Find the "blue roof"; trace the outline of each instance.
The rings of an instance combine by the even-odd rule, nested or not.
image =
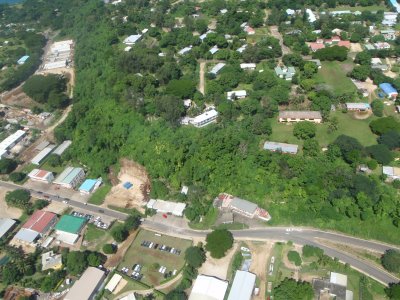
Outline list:
[[[393,5],[391,6],[395,7],[397,12],[400,12],[400,6],[396,0],[389,0],[389,2]]]
[[[85,191],[87,192],[91,192],[93,188],[97,181],[96,179],[86,179],[79,188],[79,190]]]
[[[383,90],[384,93],[388,95],[392,93],[397,93],[397,90],[389,83],[383,83],[378,86]]]
[[[24,55],[26,56],[22,56],[17,62],[19,64],[21,64],[25,62],[29,57],[28,55]]]
[[[133,184],[129,182],[125,182],[123,185],[124,188],[126,189],[130,189],[133,185]]]

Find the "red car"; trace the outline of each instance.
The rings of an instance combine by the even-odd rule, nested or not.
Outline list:
[[[168,217],[167,214],[163,214],[163,216],[162,214],[163,218],[167,218]]]

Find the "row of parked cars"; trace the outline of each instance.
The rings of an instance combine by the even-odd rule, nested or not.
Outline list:
[[[146,248],[153,249],[158,249],[165,252],[177,255],[179,255],[181,254],[181,250],[180,249],[176,249],[165,245],[160,245],[156,243],[148,241],[143,241],[141,244],[141,246]]]
[[[104,229],[108,229],[110,225],[101,221],[101,217],[99,216],[95,218],[94,216],[90,214],[86,214],[75,211],[72,211],[71,215],[78,217],[85,218],[89,223],[93,223],[96,227]]]

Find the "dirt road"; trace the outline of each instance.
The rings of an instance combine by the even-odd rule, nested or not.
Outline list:
[[[281,34],[279,31],[277,26],[269,26],[269,30],[270,30],[272,36],[278,39],[281,47],[282,49],[282,55],[289,54],[292,52],[289,47],[285,46],[283,43],[283,39]]]
[[[202,61],[200,63],[200,69],[199,76],[200,76],[198,89],[204,96],[205,92],[205,77],[204,79],[205,74],[206,62]]]
[[[266,243],[248,242],[247,245],[251,252],[252,256],[252,261],[250,269],[250,272],[256,274],[259,281],[259,294],[252,299],[265,299],[264,296],[266,293],[266,287],[267,283],[266,272],[267,264],[270,259],[271,253],[273,247],[273,243]]]

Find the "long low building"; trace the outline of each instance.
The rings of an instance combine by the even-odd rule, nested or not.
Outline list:
[[[279,152],[293,154],[297,154],[299,145],[283,143],[266,141],[264,144],[264,149],[267,150],[275,152],[277,151]]]
[[[224,280],[218,279],[219,278],[203,275],[198,275],[195,281],[190,295],[188,300],[223,300],[225,296],[226,291],[228,287],[228,282]]]
[[[253,294],[253,292],[255,287],[256,279],[256,275],[252,273],[238,270],[235,275],[234,280],[232,284],[228,298],[228,300],[250,300]]]
[[[197,116],[191,120],[188,122],[196,127],[200,128],[212,123],[216,122],[218,116],[218,112],[214,109],[209,110]]]
[[[31,161],[32,164],[36,165],[40,165],[43,160],[50,154],[55,146],[53,145],[49,145],[37,154]]]
[[[172,214],[176,216],[183,216],[183,212],[186,207],[186,203],[174,202],[156,199],[150,199],[146,206],[147,206],[147,208],[156,210],[157,212],[164,213],[168,213]]]
[[[78,186],[83,180],[85,176],[84,170],[81,168],[68,167],[55,179],[54,183],[64,187],[67,188],[74,188]]]
[[[35,169],[33,169],[28,175],[28,176],[31,180],[36,181],[48,183],[50,183],[54,180],[54,176],[53,173],[45,170]]]
[[[17,131],[6,138],[1,142],[0,143],[0,159],[5,156],[6,153],[10,150],[20,141],[21,141],[26,134],[26,132],[22,130],[17,130]]]
[[[320,112],[318,111],[280,111],[279,114],[279,122],[296,122],[307,121],[315,123],[321,123],[322,121],[322,116]]]
[[[0,239],[4,237],[7,233],[8,232],[15,226],[16,222],[15,220],[7,218],[0,218]]]
[[[101,270],[94,267],[88,267],[82,275],[79,280],[77,280],[65,297],[64,300],[92,300],[100,288],[105,278],[105,272]]]
[[[368,103],[346,103],[346,109],[349,111],[369,111],[371,108],[370,104]]]
[[[54,154],[61,156],[66,150],[67,149],[69,148],[72,143],[72,141],[68,140],[64,141],[53,151],[53,155]]]

